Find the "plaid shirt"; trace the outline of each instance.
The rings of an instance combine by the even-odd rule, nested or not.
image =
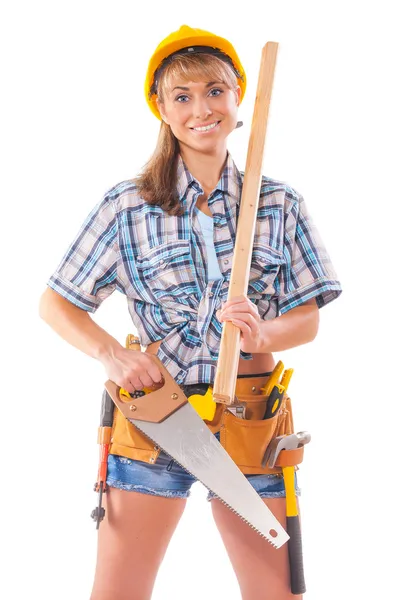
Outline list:
[[[200,185],[189,172],[179,155],[177,178],[177,191],[185,211],[182,216],[169,216],[160,207],[147,205],[139,194],[132,180],[121,182],[106,193],[102,200],[90,213],[48,284],[51,288],[82,309],[92,312],[116,289],[127,296],[129,311],[142,345],[163,340],[157,355],[178,383],[211,383],[214,379],[221,337],[222,327],[215,314],[221,303],[227,301],[243,178],[229,154],[220,180],[207,201],[214,220],[214,243],[222,278],[208,283],[206,271],[206,247],[194,206],[197,199],[203,192]],[[262,320],[272,319],[314,297],[319,308],[340,296],[341,287],[327,252],[308,213],[302,196],[283,182],[264,177],[262,181],[247,296],[256,304]],[[253,355],[241,352],[242,358],[251,359]]]

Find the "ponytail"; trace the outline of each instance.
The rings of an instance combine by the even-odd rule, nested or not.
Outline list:
[[[171,215],[180,216],[183,212],[176,189],[176,180],[179,145],[178,141],[173,134],[169,125],[162,121],[155,151],[141,173],[135,180],[138,191],[147,204],[160,206],[166,212]]]

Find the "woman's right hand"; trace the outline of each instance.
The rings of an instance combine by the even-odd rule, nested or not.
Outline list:
[[[130,350],[122,347],[118,347],[103,355],[99,360],[103,365],[109,379],[130,393],[132,393],[136,390],[140,390],[145,387],[157,388],[163,380],[162,375],[157,365],[149,354],[140,351]]]
[[[159,388],[162,381],[161,373],[151,355],[139,351],[126,349],[120,343],[97,324],[90,316],[88,312],[75,305],[48,286],[41,298],[40,305],[40,315],[63,339],[89,356],[98,360],[104,367],[109,379],[130,393],[145,387]]]

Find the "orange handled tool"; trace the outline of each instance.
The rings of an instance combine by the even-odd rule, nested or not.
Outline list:
[[[96,523],[96,528],[99,529],[99,525],[105,515],[105,510],[102,506],[102,496],[106,489],[107,465],[112,428],[114,411],[115,405],[112,400],[107,391],[104,391],[102,399],[100,422],[100,426],[98,430],[98,444],[100,444],[99,466],[98,470],[97,481],[94,486],[94,490],[99,493],[99,502],[97,507],[92,511],[91,516]]]

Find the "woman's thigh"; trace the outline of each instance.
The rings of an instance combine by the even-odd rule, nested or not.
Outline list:
[[[287,544],[278,549],[275,548],[245,522],[217,499],[212,499],[212,510],[216,525],[220,533],[239,583],[243,600],[301,600],[302,596],[291,594],[288,552]],[[285,498],[263,498],[265,503],[285,528],[286,524],[286,513]]]
[[[157,496],[110,487],[104,497],[105,517],[99,527],[96,571],[91,600],[148,600],[151,596],[156,576],[171,538],[185,507],[186,498]]]

